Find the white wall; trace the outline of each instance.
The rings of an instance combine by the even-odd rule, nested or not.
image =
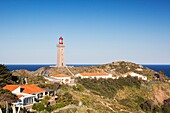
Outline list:
[[[135,77],[141,78],[143,80],[147,80],[147,77],[133,72],[129,74],[130,76]],[[128,74],[124,76],[125,77],[127,77]]]
[[[14,94],[20,93],[20,86],[11,92]]]
[[[102,75],[98,76],[97,75],[95,76],[84,76],[79,73],[75,75],[76,77],[87,78],[98,78],[96,79],[103,78],[112,78],[112,74],[105,75],[101,76]]]
[[[21,98],[18,98],[22,101],[20,102],[18,101],[17,103],[13,103],[14,106],[20,107],[29,106],[35,103],[34,99],[35,97],[35,95],[28,94],[24,94]],[[24,105],[24,100],[27,99],[28,99],[27,103],[28,101],[30,102],[26,104],[28,105]]]
[[[72,82],[71,81],[71,77],[53,77],[57,80],[59,80],[59,81],[64,83],[65,84]],[[65,80],[69,79],[68,80],[68,81]]]

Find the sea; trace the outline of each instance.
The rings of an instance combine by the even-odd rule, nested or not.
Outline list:
[[[31,71],[35,71],[40,68],[43,67],[55,66],[55,64],[15,64],[11,65],[7,64],[4,66],[8,66],[7,67],[10,71],[24,69]],[[151,65],[148,64],[146,65],[147,64],[143,65],[141,63],[142,66],[147,67],[154,70],[158,72],[158,71],[162,70],[165,74],[165,75],[170,77],[170,65],[155,65],[157,64]],[[72,66],[76,67],[85,66],[99,66],[96,64],[67,64],[67,66]]]

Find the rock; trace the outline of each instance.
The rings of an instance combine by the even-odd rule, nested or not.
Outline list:
[[[16,70],[12,72],[12,75],[17,76],[33,76],[33,72],[26,70]]]

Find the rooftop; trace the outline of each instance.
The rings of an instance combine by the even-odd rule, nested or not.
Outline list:
[[[22,97],[22,95],[15,95],[19,98],[18,99]]]
[[[23,90],[20,91],[23,93],[32,94],[41,92],[45,92],[45,90],[33,84],[29,84],[27,85],[7,85],[4,87],[3,88],[3,89],[7,89],[11,91],[11,92],[18,88],[19,87],[23,89]]]
[[[33,84],[29,85],[24,85],[20,87],[25,89],[21,92],[31,94],[41,92],[45,92],[45,90]]]
[[[81,74],[83,76],[108,76],[108,74],[106,73],[78,73]]]
[[[125,76],[133,74],[131,73],[133,72],[128,72],[123,74],[119,75],[121,76]]]
[[[18,85],[7,85],[3,87],[3,89],[7,89],[11,91],[11,92],[20,86]]]
[[[65,74],[54,74],[50,76],[57,77],[71,77]]]

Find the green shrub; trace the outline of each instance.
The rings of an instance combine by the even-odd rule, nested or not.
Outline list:
[[[43,97],[43,99],[41,101],[42,104],[46,107],[49,103],[50,97],[48,96],[47,96]]]
[[[162,107],[161,105],[162,112],[165,113],[170,113],[170,108],[167,106],[163,105]]]
[[[159,106],[155,105],[153,101],[152,100],[148,100],[144,102],[140,105],[140,107],[143,111],[147,113],[170,113],[170,112],[168,112],[170,111],[170,108],[169,111],[168,111],[168,110],[164,105],[160,108]],[[162,109],[161,110],[161,108],[162,108]],[[165,111],[164,112],[164,110],[165,110]]]
[[[119,103],[130,108],[135,108],[136,107],[136,103],[130,99],[123,99],[119,101]]]
[[[59,96],[59,98],[55,101],[60,103],[61,102],[66,102],[64,103],[69,104],[72,100],[73,99],[71,94],[67,92],[63,93],[65,94]]]
[[[46,107],[46,111],[51,112],[54,110],[54,106],[49,105],[49,106]]]
[[[67,105],[63,102],[59,102],[61,103],[57,103],[54,107],[55,109],[64,107],[65,106]]]
[[[37,111],[43,111],[45,108],[43,104],[41,103],[34,103],[32,107],[32,109],[36,110]]]
[[[84,86],[80,85],[82,84],[77,83],[75,87],[73,87],[75,91],[76,90],[82,92],[85,90]]]
[[[78,79],[78,83],[82,84],[84,87],[90,90],[95,94],[97,94],[101,96],[103,96],[107,98],[113,98],[117,92],[119,90],[124,88],[124,86],[131,87],[140,88],[141,84],[141,81],[137,80],[139,79],[135,77],[131,77],[129,76],[125,78],[124,77],[120,77],[119,79],[92,79],[87,78],[83,79]]]

